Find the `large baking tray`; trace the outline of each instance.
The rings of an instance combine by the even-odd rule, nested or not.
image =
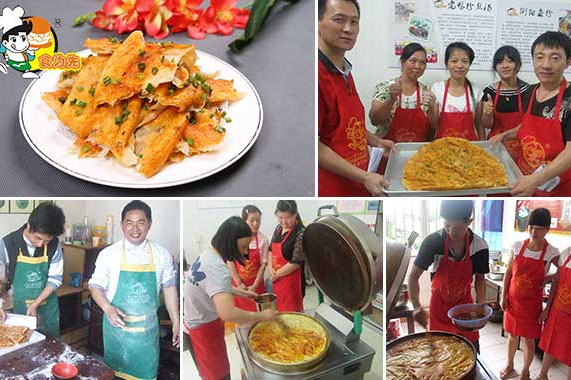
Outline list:
[[[402,181],[405,164],[420,148],[429,143],[426,142],[422,143],[396,143],[396,152],[391,152],[389,156],[385,173],[385,177],[390,183],[389,187],[384,191],[390,196],[409,196],[413,197],[436,196],[467,195],[482,195],[504,193],[509,193],[507,186],[503,187],[476,189],[453,190],[447,191],[410,191],[405,189]],[[476,141],[471,143],[482,148],[495,157],[502,163],[506,172],[508,179],[508,183],[512,183],[522,174],[518,167],[502,144],[497,144],[493,149],[489,141]]]

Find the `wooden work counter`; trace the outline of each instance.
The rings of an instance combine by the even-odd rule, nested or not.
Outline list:
[[[47,337],[44,341],[35,343],[18,350],[9,353],[0,357],[0,379],[12,378],[17,379],[24,379],[33,378],[34,380],[53,379],[51,372],[51,367],[58,362],[62,361],[71,363],[78,367],[79,372],[78,379],[87,378],[101,380],[110,380],[114,378],[114,374],[112,370],[100,361],[84,356],[68,345],[61,342],[51,337]]]

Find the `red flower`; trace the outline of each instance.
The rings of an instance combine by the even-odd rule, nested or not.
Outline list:
[[[147,34],[152,37],[158,39],[164,39],[169,33],[167,22],[172,16],[173,14],[165,5],[166,0],[137,0],[137,11],[142,15],[140,20],[144,22],[144,27]]]
[[[95,14],[96,15],[91,22],[96,27],[105,30],[109,30],[107,31],[113,30],[114,25],[116,17],[117,16],[109,16],[102,11],[96,11]]]
[[[130,32],[136,29],[138,25],[138,15],[136,7],[137,0],[107,0],[103,6],[103,12],[110,17],[115,17],[114,28],[119,34]]]
[[[239,28],[244,29],[247,23],[249,17],[250,11],[246,9],[239,9],[234,7],[238,0],[211,0],[211,4],[207,9],[203,16],[207,25],[206,32],[211,33],[215,33],[225,35],[229,35],[233,32],[233,28]]]
[[[174,34],[185,30],[190,26],[196,23],[196,22],[204,10],[195,8],[203,2],[203,0],[167,0],[166,4],[167,8],[171,10],[172,16],[167,22]]]

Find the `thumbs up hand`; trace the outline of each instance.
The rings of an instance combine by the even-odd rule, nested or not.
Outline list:
[[[396,82],[390,85],[389,88],[390,100],[395,101],[399,96],[402,92],[402,82],[400,77]]]
[[[489,115],[490,115],[493,113],[494,107],[494,102],[490,95],[491,94],[486,94],[486,99],[483,103],[483,110],[484,114]]]

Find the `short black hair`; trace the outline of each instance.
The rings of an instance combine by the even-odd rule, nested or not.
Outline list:
[[[468,200],[442,200],[440,207],[440,216],[445,219],[449,221],[456,220],[460,220],[465,222],[469,221],[472,215],[474,208],[474,201]]]
[[[418,43],[413,42],[406,45],[401,55],[400,59],[401,63],[403,63],[411,57],[415,52],[420,51],[424,52],[425,56],[427,55],[426,49],[421,45]]]
[[[318,0],[318,20],[322,20],[325,14],[327,9],[327,5],[329,1],[330,0]],[[357,0],[344,0],[353,3],[357,10],[358,15],[360,18],[360,8],[359,4]]]
[[[32,29],[32,25],[31,21],[27,20],[24,20],[22,25],[13,28],[3,33],[2,40],[3,41],[8,41],[8,37],[11,35],[16,35],[16,36],[21,32],[25,32],[26,35],[30,34]]]
[[[219,252],[225,262],[228,261],[237,261],[241,264],[245,264],[245,257],[239,252],[237,243],[238,239],[252,236],[252,232],[250,228],[243,219],[237,216],[232,216],[224,221],[220,226],[211,241],[211,245]]]
[[[467,44],[463,42],[454,42],[450,44],[446,47],[445,54],[445,64],[447,64],[453,51],[456,50],[461,50],[465,51],[469,58],[470,65],[471,64],[472,64],[475,58],[475,54],[472,48]]]
[[[551,224],[551,215],[549,210],[545,208],[538,208],[533,210],[529,217],[528,226],[540,226],[549,228]]]
[[[65,230],[65,216],[61,208],[56,205],[52,202],[43,202],[33,210],[28,219],[29,232],[36,232],[48,235],[54,237],[61,235]]]
[[[242,208],[241,216],[242,220],[246,221],[248,217],[249,214],[255,213],[262,214],[261,210],[256,206],[254,205],[247,205]]]
[[[533,57],[536,46],[541,44],[548,48],[563,48],[566,55],[566,59],[571,58],[571,40],[568,36],[563,33],[554,31],[549,31],[540,35],[533,43],[531,49],[532,58]]]
[[[516,64],[516,72],[518,72],[522,65],[521,58],[519,51],[513,46],[506,45],[499,48],[495,53],[493,59],[493,64],[492,69],[496,72],[496,66],[502,62],[506,57],[508,58]]]
[[[134,210],[138,210],[143,211],[148,221],[152,221],[152,216],[151,209],[145,202],[138,200],[134,200],[130,202],[123,208],[121,215],[121,221],[124,221],[126,214],[130,211]]]
[[[280,212],[287,212],[291,214],[292,215],[296,214],[297,216],[297,220],[298,224],[303,225],[301,218],[299,214],[297,204],[295,200],[279,200],[276,206],[275,213]]]

